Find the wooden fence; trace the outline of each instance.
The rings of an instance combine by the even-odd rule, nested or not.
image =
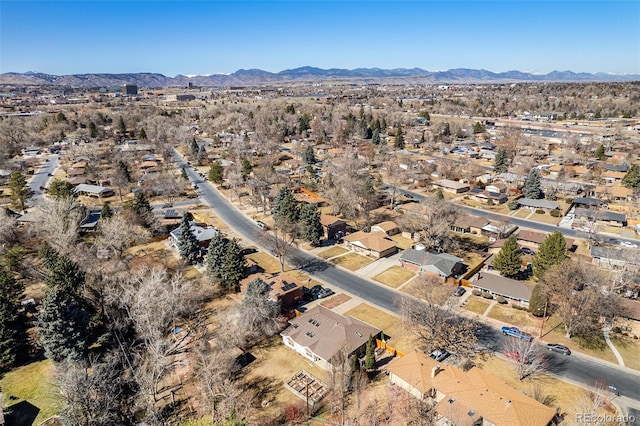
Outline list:
[[[398,350],[390,346],[381,340],[377,339],[376,340],[376,347],[378,348],[382,348],[394,355],[397,356],[401,357],[405,355],[405,353]]]

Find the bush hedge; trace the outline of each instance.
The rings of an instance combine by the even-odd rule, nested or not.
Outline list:
[[[504,297],[500,296],[498,296],[497,295],[496,300],[499,304],[506,304],[507,302],[507,301]]]
[[[536,209],[535,212],[537,214],[545,214],[545,211],[541,209]]]
[[[487,292],[482,292],[481,295],[483,298],[488,299],[493,299],[493,295],[491,293]]]
[[[562,215],[561,211],[557,210],[553,210],[549,212],[552,217],[558,217],[562,216]]]
[[[476,289],[472,290],[472,295],[476,296],[480,296],[481,295],[481,291]]]

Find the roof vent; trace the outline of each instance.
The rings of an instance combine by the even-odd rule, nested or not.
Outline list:
[[[450,398],[448,401],[448,403],[452,404],[456,401],[455,400],[454,398]]]

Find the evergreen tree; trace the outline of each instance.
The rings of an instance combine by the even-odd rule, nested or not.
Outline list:
[[[605,153],[605,148],[603,144],[600,144],[596,150],[594,155],[596,159],[600,160],[604,160],[606,158]]]
[[[437,192],[436,190],[436,199],[440,201],[446,200],[443,192],[440,188]]]
[[[510,277],[518,274],[521,269],[521,253],[515,237],[511,236],[505,242],[503,246],[494,259],[492,263],[495,268],[500,271],[501,275]]]
[[[476,134],[483,133],[485,132],[485,128],[480,122],[476,122],[473,126],[473,133]]]
[[[90,122],[88,126],[89,133],[89,137],[92,138],[92,139],[97,137],[97,131],[96,126],[94,122]]]
[[[139,132],[139,139],[144,140],[148,139],[147,138],[147,135],[145,130],[144,127],[142,127]]]
[[[536,278],[540,279],[551,266],[561,263],[567,256],[566,245],[566,240],[560,231],[555,231],[548,235],[540,245],[538,251],[533,258],[533,271]]]
[[[66,122],[67,120],[67,119],[64,113],[60,112],[59,112],[56,117],[56,121],[59,123]]]
[[[185,214],[182,219],[179,229],[179,235],[177,244],[178,251],[182,258],[186,260],[188,264],[192,265],[197,263],[200,250],[196,236],[191,231],[191,223],[189,219],[189,215]]]
[[[405,147],[405,143],[403,131],[401,126],[398,126],[395,140],[394,147],[397,149],[404,149]]]
[[[232,239],[227,245],[224,257],[221,278],[223,285],[230,291],[237,291],[238,284],[244,276],[246,264],[242,248],[236,239]]]
[[[210,167],[209,174],[208,172],[208,177],[210,181],[216,184],[221,184],[223,181],[223,175],[224,173],[223,168],[221,162],[217,159]]]
[[[134,201],[132,207],[135,212],[140,216],[144,218],[152,213],[152,209],[148,200],[146,196],[142,190],[136,193]]]
[[[59,256],[57,252],[46,242],[45,242],[39,251],[39,257],[43,259],[44,264],[47,269],[52,270],[58,260]]]
[[[309,114],[305,113],[300,116],[298,124],[298,133],[301,134],[306,131],[310,129],[310,119]]]
[[[105,203],[101,209],[100,216],[101,219],[107,219],[113,216],[113,211],[111,208],[109,203]]]
[[[20,303],[24,290],[24,286],[12,277],[11,272],[0,266],[0,371],[4,370],[13,366],[18,355],[26,343],[26,338],[25,327],[26,319],[22,313]]]
[[[53,198],[59,199],[63,198],[76,197],[77,194],[74,191],[74,186],[69,183],[68,181],[59,179],[54,179],[50,185],[48,194]]]
[[[58,255],[55,263],[47,276],[47,289],[38,318],[38,330],[41,345],[44,349],[47,357],[55,362],[59,362],[65,359],[80,359],[88,346],[90,317],[87,304],[81,293],[85,280],[84,274],[75,263],[65,256]]]
[[[16,171],[11,173],[9,180],[8,185],[11,191],[10,199],[11,199],[14,206],[15,207],[21,210],[24,210],[26,201],[32,194],[32,192],[28,186],[25,177],[20,172]]]
[[[507,172],[509,166],[508,161],[508,154],[506,148],[498,148],[495,155],[494,160],[494,171],[499,174]]]
[[[318,244],[324,235],[324,231],[320,219],[320,212],[315,204],[303,203],[300,209],[300,221],[302,222],[303,232],[303,238],[308,241],[314,246]]]
[[[219,232],[212,238],[208,247],[206,265],[206,273],[212,282],[216,282],[222,278],[223,264],[227,246],[227,243]]]
[[[128,164],[122,160],[118,160],[117,165],[117,172],[121,180],[128,183],[132,182],[131,174],[129,168]]]
[[[119,132],[123,137],[126,136],[126,125],[122,116],[120,116],[118,122],[118,128]]]
[[[542,198],[543,196],[540,177],[537,169],[533,168],[529,172],[524,182],[523,189],[523,194],[525,198],[538,199]]]
[[[196,158],[198,154],[200,148],[194,136],[190,142],[189,146],[190,148],[190,153],[192,158]]]
[[[537,317],[541,317],[544,315],[545,307],[548,301],[547,297],[543,293],[541,284],[537,283],[533,288],[531,297],[529,303],[529,312],[533,315]]]
[[[430,120],[430,114],[425,110],[426,111],[422,111],[419,113],[419,117],[424,118],[428,123]]]
[[[273,215],[275,220],[287,219],[293,223],[297,222],[299,217],[298,203],[290,189],[284,185],[279,190],[275,198],[272,209]]]
[[[627,188],[636,189],[640,189],[640,165],[634,163],[628,171],[622,180],[622,185]]]
[[[243,159],[242,162],[242,174],[245,178],[251,174],[253,170],[253,167],[251,163],[248,159]]]
[[[365,369],[369,370],[373,369],[375,365],[375,341],[372,335],[370,335],[366,345],[365,362]]]
[[[310,144],[305,149],[302,155],[302,159],[304,163],[309,164],[313,164],[317,161],[316,160],[313,148]]]
[[[380,132],[378,128],[374,128],[372,136],[372,143],[376,145],[380,145],[381,143]]]

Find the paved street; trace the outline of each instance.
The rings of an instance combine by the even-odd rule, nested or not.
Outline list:
[[[291,257],[287,259],[290,264],[299,265],[309,274],[315,278],[325,282],[333,288],[339,288],[380,308],[398,314],[398,300],[403,297],[401,293],[368,280],[300,250],[295,250]],[[555,374],[585,386],[592,386],[599,383],[615,385],[622,396],[640,401],[640,373],[605,362],[577,354],[566,357],[555,354],[551,354]],[[179,167],[185,164],[189,178],[199,185],[199,193],[204,201],[209,205],[217,216],[239,235],[268,250],[261,242],[262,230],[236,208],[212,185],[200,177],[176,152],[176,156],[179,160]],[[499,351],[505,338],[492,327],[487,327],[479,337],[482,343]],[[416,193],[416,198],[425,196]]]
[[[33,193],[32,200],[34,202],[42,196],[43,192],[40,188],[45,186],[45,185],[50,178],[49,174],[53,174],[58,164],[59,158],[60,157],[56,154],[45,156],[44,158],[49,160],[44,162],[42,166],[36,171],[29,181],[29,187]]]

